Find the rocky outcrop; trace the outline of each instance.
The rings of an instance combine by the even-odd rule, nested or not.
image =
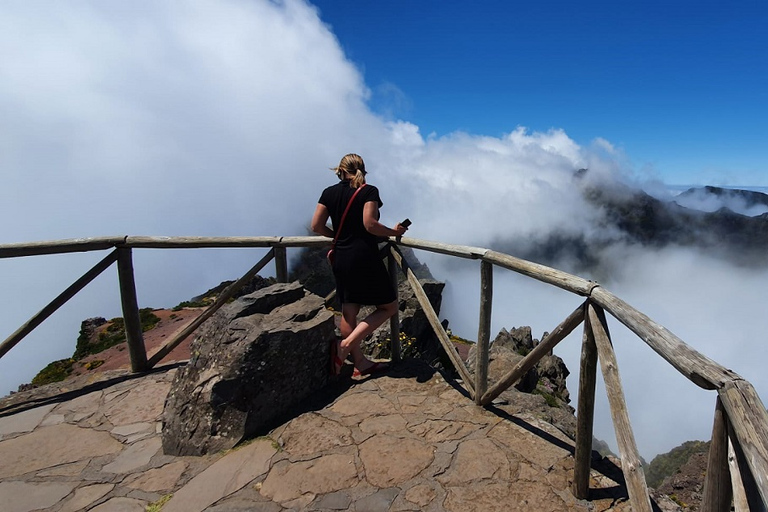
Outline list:
[[[703,497],[704,481],[706,475],[708,452],[702,453],[694,453],[690,457],[673,475],[666,477],[658,489],[659,492],[670,497],[676,503],[681,507],[683,511],[699,511]]]
[[[424,311],[417,299],[412,288],[407,280],[402,280],[398,286],[401,351],[402,358],[410,357],[424,360],[435,368],[452,372],[451,364]],[[374,358],[391,358],[390,342],[391,333],[388,321],[368,339],[363,342],[363,350]],[[420,279],[419,281],[435,313],[439,315],[442,302],[442,293],[445,283],[430,279]],[[372,308],[367,308],[362,314],[372,311]]]
[[[535,415],[539,418],[554,425],[571,438],[575,438],[575,424],[574,409],[569,405],[570,399],[566,384],[566,380],[569,372],[562,359],[551,354],[544,357],[516,383],[500,395],[496,402],[509,407],[513,414],[524,411]],[[489,351],[488,388],[498,381],[539,344],[539,340],[533,338],[530,326],[509,329],[502,329],[491,344]],[[470,347],[467,365],[470,374],[474,375],[476,362],[476,346]]]
[[[190,362],[178,372],[166,401],[163,419],[163,450],[170,455],[199,455],[232,447],[243,439],[265,431],[297,404],[327,384],[330,340],[334,339],[334,315],[324,308],[323,298],[307,292],[299,283],[273,285],[242,297],[223,307],[203,325],[191,348]]]

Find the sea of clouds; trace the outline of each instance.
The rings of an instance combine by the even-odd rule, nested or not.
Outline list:
[[[232,236],[305,235],[321,189],[336,180],[329,170],[348,151],[361,154],[383,199],[382,220],[391,225],[408,216],[413,222],[410,237],[486,248],[495,240],[507,240],[510,253],[552,233],[603,239],[597,226],[603,213],[584,201],[572,178],[575,170],[588,167],[590,181],[645,186],[619,150],[603,137],[581,145],[560,129],[531,133],[511,118],[509,132],[499,137],[457,132],[442,136],[423,134],[415,124],[378,114],[369,107],[372,92],[361,70],[347,59],[331,28],[322,22],[316,9],[303,1],[132,2],[118,3],[89,1],[43,4],[14,0],[4,3],[0,26],[0,143],[2,243],[119,235],[201,235]],[[739,268],[696,251],[673,247],[651,250],[614,243],[605,255],[615,262],[600,284],[671,330],[696,349],[752,381],[762,396],[768,396],[768,380],[761,366],[767,355],[768,321],[761,306],[768,283],[768,268]],[[716,396],[689,383],[625,328],[613,321],[611,328],[640,454],[649,459],[689,439],[709,439]],[[258,249],[152,250],[134,250],[138,298],[141,307],[171,307],[227,279],[239,278],[265,251]],[[0,395],[29,380],[50,361],[71,356],[83,318],[121,316],[116,270],[111,268],[0,360]],[[6,301],[0,311],[0,336],[6,337],[105,255],[101,252],[1,260],[0,277]],[[495,270],[493,330],[531,324],[537,338],[552,329],[580,303],[579,297],[505,271]],[[475,339],[478,319],[479,263],[419,252],[437,278],[447,282],[443,312],[456,334]],[[571,370],[569,388],[575,400],[581,334],[576,332],[555,349]],[[596,434],[615,446],[605,393],[599,388]]]

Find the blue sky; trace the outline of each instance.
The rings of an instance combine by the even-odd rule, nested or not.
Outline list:
[[[360,68],[371,91],[370,104],[375,111],[418,124],[422,134],[441,136],[457,130],[498,137],[520,125],[539,132],[558,127],[582,145],[600,136],[624,151],[635,171],[655,174],[668,184],[768,185],[768,7],[765,2],[674,1],[670,2],[482,2],[430,1],[344,2],[317,0],[321,19],[330,25],[348,58]]]

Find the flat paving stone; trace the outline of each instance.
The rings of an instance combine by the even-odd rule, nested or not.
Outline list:
[[[359,448],[360,456],[364,466],[367,482],[376,487],[385,488],[401,484],[417,475],[431,464],[434,458],[435,448],[431,443],[414,439],[405,439],[385,434],[377,434],[362,443]]]
[[[73,482],[59,483],[29,483],[18,481],[5,481],[0,483],[0,503],[4,512],[25,512],[43,509],[51,507],[70,494],[77,484]]]
[[[334,492],[353,486],[358,480],[358,471],[354,459],[354,454],[350,452],[345,454],[328,454],[309,461],[301,461],[289,464],[276,464],[269,473],[261,488],[261,494],[288,507],[290,502],[306,495],[311,497],[310,502],[316,495]]]
[[[77,489],[72,497],[65,502],[59,512],[78,512],[86,509],[98,500],[105,496],[115,487],[114,484],[96,484],[83,487]]]
[[[49,405],[41,406],[8,416],[0,417],[0,440],[14,434],[31,432],[42,422],[45,417],[55,406],[54,403]]]
[[[0,442],[0,478],[3,479],[68,463],[121,452],[123,445],[106,432],[95,431],[65,424],[36,429],[34,432]]]
[[[127,425],[142,422],[154,422],[162,416],[164,401],[154,399],[159,396],[165,397],[170,389],[171,384],[166,382],[150,382],[142,386],[131,389],[127,392],[115,397],[110,401],[106,401],[104,411],[105,415],[114,426]]]
[[[89,512],[146,512],[146,502],[138,499],[125,497],[115,497],[91,509]]]
[[[151,458],[161,450],[162,446],[162,439],[158,436],[137,442],[129,446],[121,452],[114,461],[104,466],[101,470],[107,473],[125,474],[130,473],[148,464]]]
[[[176,461],[158,468],[147,470],[128,477],[123,481],[123,485],[131,488],[138,489],[149,492],[155,492],[168,491],[174,489],[187,467],[185,461]]]
[[[261,439],[253,442],[241,448],[234,449],[194,478],[174,494],[172,498],[163,508],[163,512],[192,512],[201,511],[226,496],[232,494],[269,470],[270,460],[277,450],[272,441],[267,439]]]

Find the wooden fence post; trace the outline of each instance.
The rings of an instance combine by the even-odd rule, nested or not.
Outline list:
[[[575,458],[574,477],[572,492],[577,499],[587,499],[589,491],[589,481],[591,469],[592,440],[593,436],[595,395],[597,371],[597,349],[589,317],[585,316],[580,365],[576,434],[574,460]]]
[[[588,307],[588,314],[593,333],[607,393],[617,441],[620,453],[622,469],[625,479],[630,501],[635,512],[651,512],[652,509],[642,466],[633,433],[627,409],[616,360],[603,310],[589,302]]]
[[[702,504],[702,512],[729,512],[733,495],[730,480],[730,473],[728,465],[728,442],[727,421],[721,399],[717,396],[713,425],[712,435],[708,459]]]
[[[726,412],[729,423],[728,432],[736,453],[746,494],[749,501],[750,511],[768,511],[768,413],[752,384],[741,379],[736,379],[727,383],[718,393]]]
[[[390,319],[390,334],[391,340],[390,344],[391,360],[396,363],[401,360],[400,328],[399,319],[399,299],[398,268],[396,259],[389,250],[387,257],[388,269],[391,281],[397,297],[398,307],[394,314]]]
[[[749,503],[743,481],[733,442],[729,433],[728,444],[728,459],[729,471],[731,478],[731,485],[733,496],[733,508],[734,512],[750,512]],[[733,434],[732,427],[726,418],[727,427],[726,430]]]
[[[287,252],[285,247],[274,247],[274,254],[276,273],[276,278],[277,282],[282,283],[288,283],[288,277]]]
[[[476,349],[475,374],[475,400],[476,404],[480,405],[488,386],[488,376],[489,354],[490,336],[492,309],[493,287],[493,264],[485,261],[481,261],[481,272],[480,303],[478,337]]]
[[[146,351],[144,344],[135,284],[132,260],[132,249],[128,247],[117,247],[118,257],[117,261],[122,307],[125,326],[125,333],[131,361],[132,372],[142,372],[148,370]]]

